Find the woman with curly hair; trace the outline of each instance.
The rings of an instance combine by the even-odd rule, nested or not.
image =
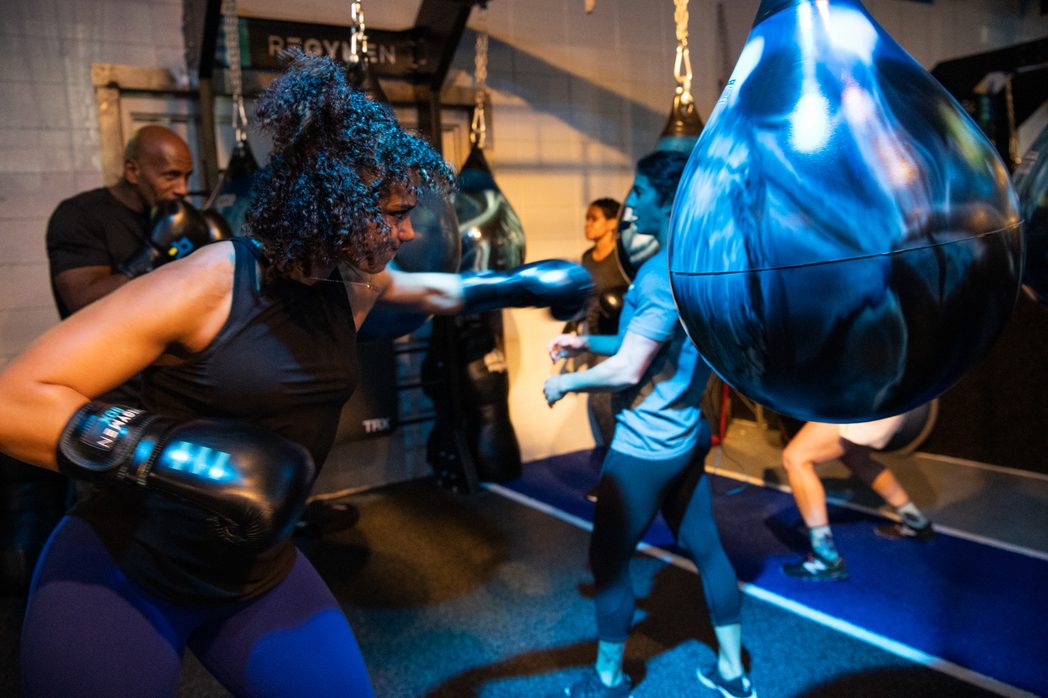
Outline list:
[[[186,647],[235,695],[372,695],[372,689],[357,643],[336,599],[288,538],[310,487],[334,440],[340,409],[356,385],[355,329],[365,312],[342,279],[350,273],[384,305],[426,313],[478,312],[506,306],[549,306],[562,318],[583,308],[591,282],[583,269],[562,261],[539,262],[505,274],[409,274],[385,266],[414,235],[409,215],[423,186],[447,193],[453,175],[427,143],[403,131],[389,110],[348,87],[341,65],[296,52],[287,72],[260,97],[259,122],[273,135],[274,149],[258,180],[249,237],[216,243],[132,281],[48,331],[0,373],[0,449],[24,461],[94,483],[97,488],[61,521],[42,555],[32,583],[22,637],[22,673],[26,696],[174,695]],[[142,410],[92,401],[140,370],[146,370]]]

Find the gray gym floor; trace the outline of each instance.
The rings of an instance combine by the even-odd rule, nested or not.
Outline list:
[[[562,695],[562,687],[585,672],[593,657],[592,586],[585,566],[588,531],[487,490],[468,496],[444,492],[427,479],[393,485],[347,498],[360,510],[360,522],[352,528],[299,542],[341,601],[359,638],[379,696],[440,698]],[[744,602],[745,652],[762,698],[801,696],[988,696],[995,692],[904,657],[750,593]],[[919,504],[943,530],[1048,559],[1048,477],[918,453],[910,456],[883,456]],[[661,559],[639,554],[633,568],[640,598],[634,633],[628,648],[627,669],[638,683],[634,698],[713,695],[694,682],[694,666],[713,660],[714,640],[694,574]],[[720,474],[774,485],[785,482],[777,435],[743,419],[733,421],[723,451],[710,453],[709,467]],[[14,598],[0,600],[0,695],[17,695],[17,641],[22,602]],[[821,470],[832,500],[848,506],[874,510],[881,504],[838,464],[828,464]],[[227,695],[190,655],[177,695],[207,698]]]

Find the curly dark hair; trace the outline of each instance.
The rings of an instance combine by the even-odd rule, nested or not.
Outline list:
[[[426,141],[403,130],[388,106],[376,102],[348,84],[345,67],[330,58],[308,54],[293,48],[284,55],[289,67],[258,97],[257,124],[273,136],[273,148],[267,165],[255,176],[253,207],[247,217],[250,234],[262,243],[272,275],[286,275],[292,271],[327,267],[343,261],[365,268],[385,256],[391,245],[391,232],[382,215],[381,202],[396,186],[417,192],[427,186],[446,196],[453,184],[453,171]]]

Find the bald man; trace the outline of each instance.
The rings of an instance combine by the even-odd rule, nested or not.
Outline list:
[[[47,231],[47,245],[53,292],[60,316],[63,318],[126,283],[131,278],[120,270],[121,264],[135,256],[147,242],[150,224],[150,209],[159,202],[173,200],[186,195],[188,180],[193,168],[192,155],[186,143],[178,134],[162,126],[148,125],[137,131],[126,145],[124,167],[121,178],[115,185],[88,191],[61,202],[50,219]]]
[[[151,125],[141,128],[126,144],[123,175],[115,185],[85,192],[59,203],[49,222],[46,235],[53,293],[60,317],[64,318],[130,280],[131,276],[120,271],[124,262],[138,255],[146,244],[150,229],[150,209],[157,203],[185,196],[193,159],[185,140],[167,128]],[[71,496],[65,478],[0,455],[0,593],[25,592],[36,560],[49,533],[64,511]],[[108,394],[105,399],[122,404],[138,404],[139,381],[137,376]]]

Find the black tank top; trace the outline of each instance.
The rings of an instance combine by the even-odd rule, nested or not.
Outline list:
[[[210,345],[178,366],[152,367],[146,371],[142,398],[145,409],[179,419],[202,417],[231,418],[256,423],[308,448],[319,469],[333,444],[341,409],[356,384],[355,330],[346,293],[335,271],[330,281],[307,285],[281,278],[259,288],[256,245],[244,238],[234,238],[235,268],[232,308],[227,322]],[[198,604],[240,600],[263,593],[284,579],[294,561],[294,549],[289,538],[259,554],[218,541],[204,513],[175,499],[122,484],[107,487],[76,506],[73,513],[91,523],[128,577],[151,593],[177,602]]]

